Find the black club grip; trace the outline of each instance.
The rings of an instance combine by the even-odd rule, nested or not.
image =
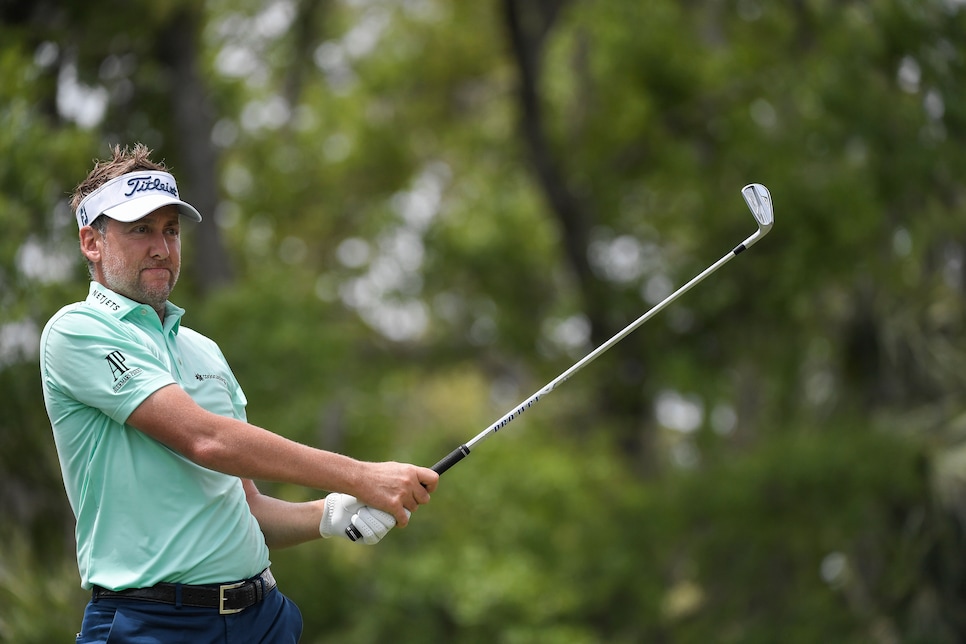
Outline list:
[[[464,458],[470,453],[470,449],[465,445],[461,445],[434,465],[431,469],[441,475]]]

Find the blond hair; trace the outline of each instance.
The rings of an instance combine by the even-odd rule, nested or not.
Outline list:
[[[105,160],[94,160],[94,167],[85,179],[74,189],[69,202],[71,210],[75,212],[84,198],[102,185],[114,178],[132,172],[148,170],[161,171],[168,171],[163,162],[152,161],[150,155],[154,152],[142,143],[136,143],[131,149],[126,146],[122,149],[119,144],[111,148],[112,158]]]

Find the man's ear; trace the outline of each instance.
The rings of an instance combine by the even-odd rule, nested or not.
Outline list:
[[[96,263],[100,261],[102,234],[96,229],[90,226],[86,226],[79,229],[80,248],[82,253],[88,261]]]

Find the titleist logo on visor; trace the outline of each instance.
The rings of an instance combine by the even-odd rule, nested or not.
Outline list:
[[[165,192],[175,197],[179,197],[176,185],[173,182],[169,183],[157,177],[145,176],[135,176],[128,179],[126,183],[131,188],[123,195],[128,198],[138,192],[157,190]]]

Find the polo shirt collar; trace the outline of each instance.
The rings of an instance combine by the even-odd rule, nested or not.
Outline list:
[[[146,308],[153,311],[150,306],[137,302],[117,293],[97,282],[91,281],[87,301],[87,304],[104,313],[120,320],[128,316],[132,313]],[[185,310],[168,301],[165,305],[165,316],[163,328],[177,333],[180,327],[180,321],[185,312]]]

